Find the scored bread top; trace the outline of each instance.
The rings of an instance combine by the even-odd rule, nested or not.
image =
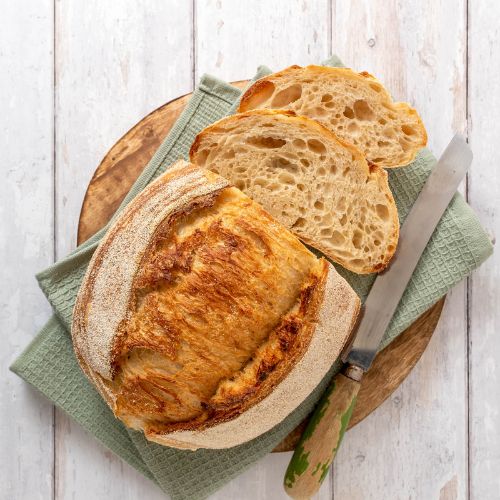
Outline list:
[[[75,304],[72,332],[75,351],[81,367],[119,418],[130,427],[143,430],[149,439],[180,447],[199,446],[178,433],[200,432],[237,418],[267,398],[304,356],[311,344],[327,287],[328,302],[336,301],[345,314],[340,327],[331,318],[332,328],[321,333],[334,348],[329,356],[338,355],[348,336],[359,307],[359,301],[350,287],[339,276],[335,281],[341,292],[332,297],[328,284],[328,265],[324,259],[318,259],[261,207],[217,175],[181,161],[146,188],[117,218],[93,256]],[[303,400],[290,400],[278,413],[285,416]],[[258,436],[269,423],[254,423],[250,434]],[[207,437],[200,446],[219,447]],[[234,435],[232,443],[244,438]],[[172,443],[168,436],[177,433]],[[309,391],[315,387],[306,382]]]
[[[332,260],[357,273],[364,274],[380,271],[386,267],[396,249],[399,233],[399,221],[395,203],[388,185],[387,174],[383,169],[367,163],[362,153],[355,147],[339,139],[330,131],[317,122],[289,111],[275,110],[255,110],[227,117],[206,128],[195,139],[190,152],[191,161],[221,175],[258,202],[302,240],[322,252]]]
[[[370,162],[385,168],[391,168],[406,165],[414,159],[417,153],[427,142],[427,134],[418,113],[406,103],[394,102],[388,92],[378,80],[367,72],[357,73],[348,68],[335,68],[311,65],[306,67],[292,66],[280,72],[264,77],[251,86],[242,97],[239,108],[240,112],[256,109],[270,108],[291,110],[297,113],[317,120],[341,138],[357,146]]]

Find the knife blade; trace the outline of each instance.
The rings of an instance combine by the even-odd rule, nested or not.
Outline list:
[[[363,374],[369,369],[376,355],[378,347],[402,297],[409,281],[434,231],[472,161],[472,153],[464,138],[460,134],[456,134],[433,169],[401,228],[398,247],[388,267],[378,275],[362,308],[354,340],[343,356],[344,366],[342,372],[336,375],[317,406],[296,448],[285,475],[284,485],[286,493],[293,498],[309,498],[318,490],[339,447],[353,410]]]

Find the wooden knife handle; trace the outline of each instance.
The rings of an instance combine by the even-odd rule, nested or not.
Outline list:
[[[285,475],[284,482],[285,491],[292,499],[308,499],[318,491],[326,475],[339,447],[353,411],[360,386],[362,371],[354,367],[349,367],[344,372],[336,375],[315,409],[307,426],[296,448]]]

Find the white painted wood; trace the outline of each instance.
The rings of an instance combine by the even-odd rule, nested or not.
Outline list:
[[[498,244],[500,233],[500,174],[499,170],[500,156],[498,145],[500,134],[500,83],[498,77],[498,62],[500,58],[500,32],[498,26],[498,3],[492,0],[486,1],[471,0],[469,6],[469,139],[474,155],[474,161],[469,178],[469,195],[472,205],[477,212],[482,223],[497,240],[496,252],[470,279],[469,383],[470,447],[470,496],[471,500],[495,499],[500,497],[500,371],[499,366],[500,344],[500,258]]]
[[[49,402],[8,371],[8,367],[34,336],[49,316],[50,310],[33,277],[34,273],[52,262],[53,257],[52,182],[53,145],[52,140],[53,114],[52,81],[53,67],[52,44],[53,25],[52,4],[49,0],[27,0],[20,2],[2,2],[0,22],[0,249],[0,329],[2,340],[0,355],[0,498],[20,500],[51,498],[53,487],[52,477],[53,463],[53,408]]]
[[[305,64],[322,60],[333,49],[347,64],[376,74],[398,99],[408,100],[417,107],[426,124],[432,149],[439,154],[455,130],[466,130],[466,105],[469,111],[469,135],[476,159],[469,179],[469,196],[484,225],[499,233],[498,117],[500,106],[497,70],[500,44],[497,22],[500,4],[491,0],[469,0],[469,93],[466,84],[466,0],[384,1],[291,0],[238,2],[226,0],[159,1],[35,0],[0,2],[0,140],[2,144],[0,196],[0,257],[1,261],[0,318],[4,347],[0,353],[0,498],[111,499],[164,498],[157,488],[94,441],[64,415],[57,412],[54,446],[52,405],[7,371],[7,367],[49,315],[49,309],[32,275],[52,261],[54,249],[58,259],[74,248],[78,215],[87,182],[106,150],[132,125],[153,108],[189,90],[204,71],[230,80],[250,77],[261,62],[278,70],[294,63]],[[438,329],[420,363],[397,392],[367,420],[348,433],[340,451],[335,473],[325,483],[317,498],[379,499],[384,498],[497,499],[500,491],[500,402],[498,365],[500,317],[500,262],[496,255],[470,278],[469,348],[467,352],[466,284],[459,285],[450,295]],[[266,499],[285,498],[280,484],[290,453],[266,457],[211,498],[216,499]],[[55,179],[51,176],[55,138]],[[52,47],[56,46],[55,87]],[[56,112],[56,128],[53,136],[53,104]],[[53,232],[53,200],[57,216]]]
[[[292,452],[284,453],[271,454],[253,466],[210,497],[211,500],[289,500],[282,485],[284,472],[292,456]],[[332,497],[330,481],[325,481],[318,492],[311,500],[330,500]]]
[[[294,64],[318,63],[328,56],[330,37],[329,2],[325,0],[318,1],[286,0],[272,1],[236,2],[228,0],[197,0],[196,5],[196,49],[195,74],[197,78],[206,72],[230,81],[253,77],[259,65],[264,64],[275,70]],[[213,499],[261,500],[287,498],[282,486],[284,472],[291,454],[280,454],[266,456],[257,464],[214,495]],[[316,497],[323,500],[332,498],[331,485],[327,480]]]
[[[467,498],[467,430],[466,289],[463,282],[450,294],[438,328],[425,354],[413,372],[392,397],[364,422],[348,433],[338,456],[334,477],[334,497],[340,499],[419,498]],[[428,130],[430,147],[439,155],[455,131],[465,130],[466,88],[465,82],[466,20],[465,2],[448,0],[438,3],[432,1],[376,2],[365,0],[358,2],[334,1],[332,8],[333,50],[350,66],[357,70],[367,70],[384,82],[395,98],[409,101],[418,109]]]
[[[327,57],[329,50],[330,28],[328,0],[316,0],[312,1],[300,0],[260,0],[249,2],[237,2],[230,0],[196,0],[196,76],[206,72],[227,80],[236,80],[253,77],[258,65],[264,64],[275,70],[282,69],[293,64],[307,64],[313,62],[319,62]]]
[[[60,0],[56,3],[56,183],[57,258],[62,257],[75,247],[77,221],[85,188],[100,160],[118,138],[147,113],[167,101],[192,90],[192,10],[189,2],[120,0],[115,2]],[[56,499],[83,499],[96,498],[136,499],[141,496],[150,499],[163,497],[157,488],[97,443],[62,413],[58,412],[56,418]]]

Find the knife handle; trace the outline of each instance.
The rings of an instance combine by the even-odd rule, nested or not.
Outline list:
[[[348,425],[356,402],[356,398],[360,387],[360,381],[364,371],[354,365],[347,365],[343,372],[335,376],[315,409],[305,430],[297,446],[287,469],[284,480],[284,487],[287,494],[294,499],[308,499],[318,491],[329,470],[331,464],[336,454]]]

